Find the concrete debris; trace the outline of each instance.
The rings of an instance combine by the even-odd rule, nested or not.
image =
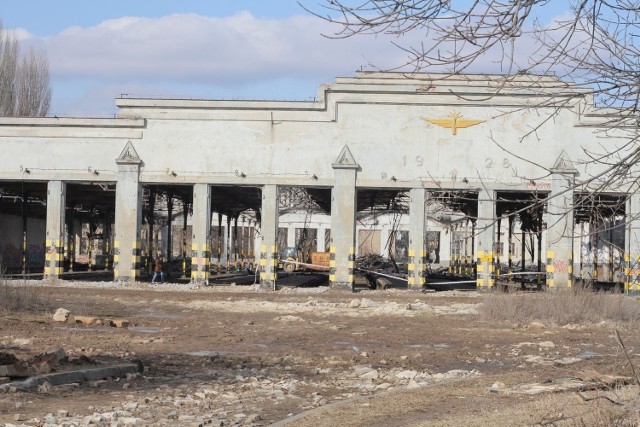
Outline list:
[[[60,348],[52,352],[39,355],[28,361],[18,361],[12,364],[0,366],[0,377],[19,378],[25,378],[37,375],[51,372],[66,356],[65,351],[61,348]]]
[[[25,380],[21,381],[15,381],[5,384],[0,385],[0,392],[5,392],[15,390],[27,390],[35,388],[41,388],[41,391],[48,391],[51,386],[57,386],[94,381],[98,381],[107,378],[119,378],[126,377],[127,374],[132,374],[140,372],[143,367],[138,364],[125,364],[121,365],[115,365],[59,372],[54,372],[31,376]]]
[[[520,384],[515,386],[509,387],[502,383],[494,383],[488,390],[492,392],[504,394],[515,394],[534,395],[543,393],[547,393],[571,391],[580,391],[602,389],[607,389],[632,383],[632,378],[628,377],[608,375],[601,374],[596,371],[591,370],[581,372],[572,377],[552,379],[537,383]]]
[[[107,325],[111,327],[120,328],[126,328],[132,326],[128,320],[122,319],[102,319],[97,317],[91,316],[74,316],[75,323],[90,326],[102,326]]]
[[[74,316],[74,319],[75,323],[76,323],[93,326],[100,326],[104,325],[104,322],[100,319],[96,317],[88,316]]]
[[[70,311],[66,309],[62,308],[58,308],[54,314],[52,319],[56,322],[63,322],[61,323],[67,322],[68,319],[70,314]]]
[[[396,368],[389,368],[362,364],[345,371],[331,372],[336,380],[345,386],[344,392],[334,396],[326,396],[321,392],[323,383],[308,379],[301,380],[293,376],[277,377],[267,368],[239,368],[221,373],[214,382],[200,380],[196,377],[189,378],[190,384],[177,387],[171,385],[173,380],[183,383],[185,378],[179,374],[174,377],[164,377],[162,382],[152,389],[136,388],[119,403],[111,402],[105,407],[91,406],[92,415],[72,413],[62,408],[41,418],[19,420],[27,425],[45,425],[49,427],[77,425],[96,425],[129,426],[149,425],[168,426],[176,425],[193,426],[229,426],[238,425],[259,427],[268,425],[260,411],[260,402],[269,401],[286,402],[293,399],[305,402],[304,408],[311,409],[357,396],[397,389],[411,389],[435,383],[480,375],[477,371],[456,370],[440,373],[423,372]],[[155,380],[139,373],[135,380],[147,382]],[[48,379],[49,387],[56,387],[56,380]]]

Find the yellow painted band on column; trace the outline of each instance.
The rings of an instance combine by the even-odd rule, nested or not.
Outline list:
[[[330,260],[329,262],[329,266],[331,267],[335,267],[336,265],[336,264],[335,260]]]
[[[415,284],[414,277],[408,277],[408,285],[410,286]]]
[[[261,252],[264,253],[266,252],[266,245],[261,245]]]
[[[348,281],[349,283],[353,283],[354,279],[354,276],[352,275],[348,275]]]
[[[547,251],[547,259],[550,259],[554,258],[555,254],[554,251]]]
[[[277,246],[275,245],[274,244],[271,248],[271,252],[275,253],[276,251],[277,253]]]
[[[262,266],[266,266],[266,259],[262,258],[264,259],[260,259],[259,263],[261,267]]]
[[[350,247],[349,249],[349,253],[350,255],[354,255],[355,253],[355,249],[354,247]]]
[[[420,251],[420,255],[421,257],[425,257],[427,255],[427,251],[423,249],[423,250]]]
[[[330,276],[329,274],[329,279],[331,282],[335,282],[335,275],[331,274]]]
[[[198,249],[198,243],[192,243],[192,251],[197,251]]]
[[[409,257],[413,257],[415,253],[414,249],[410,248],[408,251],[408,255]]]
[[[132,247],[135,249],[141,249],[142,247],[142,242],[140,241],[136,241],[132,242]]]
[[[335,253],[336,251],[336,250],[335,246],[330,246],[330,253]]]

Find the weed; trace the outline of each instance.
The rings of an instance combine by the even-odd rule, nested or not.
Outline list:
[[[630,298],[620,293],[597,292],[588,288],[575,287],[570,289],[536,293],[493,293],[485,299],[479,310],[481,316],[486,320],[525,323],[536,321],[559,325],[590,323],[598,323],[604,321],[632,323],[640,323],[640,305],[636,299]]]
[[[11,281],[6,278],[4,274],[4,269],[0,258],[0,312],[8,313],[9,312],[21,312],[30,311],[39,312],[50,311],[50,307],[49,300],[39,293],[37,287],[27,286],[25,282]]]

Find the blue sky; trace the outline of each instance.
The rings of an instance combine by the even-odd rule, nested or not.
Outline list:
[[[308,14],[293,0],[109,0],[29,0],[4,2],[0,15],[5,29],[13,30],[25,47],[32,45],[44,49],[49,57],[53,95],[52,116],[109,117],[117,114],[113,99],[123,94],[144,97],[227,99],[312,99],[320,83],[331,83],[336,76],[351,76],[359,69],[385,68],[404,63],[405,55],[382,37],[334,40],[321,36],[334,32],[336,28]],[[401,43],[412,44],[419,40],[416,35],[403,37]],[[316,8],[318,0],[309,0],[304,3]]]

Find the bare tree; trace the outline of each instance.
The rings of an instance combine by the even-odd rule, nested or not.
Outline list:
[[[51,93],[48,60],[46,54],[31,48],[26,55],[21,55],[19,42],[12,34],[4,30],[0,20],[0,116],[45,117],[49,111],[51,99]]]
[[[535,75],[553,74],[561,80],[570,80],[574,87],[592,90],[598,107],[612,107],[611,111],[600,116],[609,120],[603,127],[627,132],[627,144],[613,152],[586,153],[590,161],[602,165],[607,172],[592,178],[590,189],[609,187],[624,180],[629,183],[629,169],[640,160],[638,126],[640,118],[640,0],[571,0],[567,3],[561,0],[473,0],[469,2],[453,2],[449,0],[320,0],[318,6],[311,8],[308,2],[301,2],[302,7],[313,14],[336,25],[336,31],[326,37],[339,38],[373,35],[385,35],[393,38],[391,42],[407,53],[406,62],[389,71],[404,71],[409,75],[416,72],[434,71],[455,73],[486,72],[503,74],[505,85],[514,76],[532,74],[531,87],[536,85]],[[562,8],[558,17],[549,17],[548,10],[554,6]],[[404,45],[407,35],[418,36],[411,45]],[[632,185],[637,186],[640,177],[633,176]],[[535,130],[522,137],[535,137]]]

